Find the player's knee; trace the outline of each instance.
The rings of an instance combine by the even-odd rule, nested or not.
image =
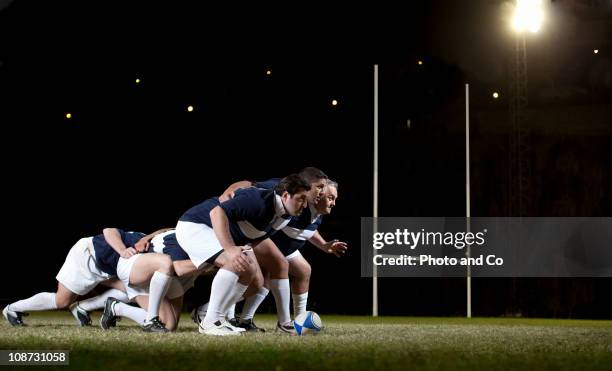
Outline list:
[[[62,297],[57,295],[55,297],[56,305],[57,309],[65,309],[69,307],[72,302],[71,298],[66,297]]]
[[[161,255],[158,259],[158,271],[159,271],[167,275],[174,275],[174,271],[173,264],[171,258],[167,255],[163,254],[159,254]]]
[[[283,276],[283,277],[287,276],[289,269],[289,264],[287,260],[283,257],[282,258],[276,259],[274,261],[270,270],[270,273],[274,275],[275,276]]]

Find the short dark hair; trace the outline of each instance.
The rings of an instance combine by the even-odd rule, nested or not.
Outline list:
[[[276,194],[281,195],[286,191],[292,196],[298,192],[302,190],[309,191],[311,187],[310,183],[306,181],[303,177],[297,174],[291,174],[281,179],[281,180],[274,189]]]
[[[321,179],[328,179],[328,177],[324,172],[317,168],[313,167],[304,167],[299,173],[299,175],[311,184]]]

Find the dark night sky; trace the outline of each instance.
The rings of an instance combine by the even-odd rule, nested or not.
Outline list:
[[[2,280],[9,283],[15,273],[29,277],[18,285],[3,286],[0,301],[4,302],[54,288],[53,279],[71,245],[81,237],[98,233],[106,225],[146,232],[175,224],[179,216],[192,205],[221,192],[231,181],[282,176],[306,166],[318,166],[341,184],[338,206],[322,227],[323,235],[348,241],[354,251],[341,260],[325,256],[310,248],[304,253],[313,263],[311,302],[316,311],[366,314],[370,304],[370,279],[360,278],[359,235],[360,217],[372,215],[372,64],[381,65],[381,216],[464,216],[463,83],[472,86],[474,216],[506,216],[506,162],[509,130],[509,67],[512,39],[503,20],[510,4],[494,0],[356,4],[226,5],[88,1],[38,2],[0,0],[0,122],[3,128],[4,212],[10,228]],[[609,1],[547,1],[550,16],[541,34],[528,40],[530,112],[533,129],[534,187],[531,216],[610,216],[612,209],[610,170],[612,166],[610,115],[612,111],[612,6]],[[554,280],[476,279],[474,313],[497,316],[512,311],[534,316],[611,317],[610,279]],[[381,284],[381,314],[461,315],[464,307],[464,281],[456,279],[384,279]],[[192,303],[207,295],[209,279],[204,278],[189,298]],[[502,93],[499,100],[490,99],[493,90]],[[556,299],[560,303],[555,310],[548,304]],[[332,108],[331,99],[341,102]]]

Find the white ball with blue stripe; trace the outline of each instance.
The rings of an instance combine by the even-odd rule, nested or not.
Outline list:
[[[296,331],[298,335],[315,334],[319,333],[322,328],[322,322],[320,316],[316,313],[312,311],[307,311],[297,316],[294,320],[294,326]]]

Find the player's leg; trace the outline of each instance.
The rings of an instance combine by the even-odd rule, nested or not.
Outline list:
[[[214,264],[221,267],[215,276],[211,288],[211,294],[207,310],[203,320],[203,325],[206,326],[216,322],[224,322],[229,308],[242,298],[250,285],[253,285],[254,289],[259,289],[259,285],[263,284],[263,279],[253,251],[249,250],[242,253],[248,257],[249,263],[246,270],[242,271],[236,261],[230,261],[224,251],[214,260]]]
[[[17,301],[6,306],[3,310],[3,315],[10,324],[16,326],[20,326],[24,325],[22,317],[26,315],[28,311],[39,311],[60,309],[67,308],[70,304],[76,300],[79,295],[84,295],[90,291],[100,282],[108,277],[90,266],[91,256],[93,249],[91,238],[83,238],[74,245],[67,254],[66,259],[56,278],[58,281],[58,288],[56,292],[41,292],[29,298]]]
[[[225,320],[225,314],[230,305],[236,302],[237,298],[242,296],[251,282],[255,273],[256,261],[251,251],[252,259],[248,253],[239,254],[229,259],[225,253],[216,236],[213,229],[204,224],[179,221],[176,228],[176,238],[180,245],[188,255],[194,266],[200,269],[209,264],[213,264],[220,268],[213,279],[208,309],[200,325],[199,332],[211,335],[237,335],[241,333]],[[246,263],[246,269],[242,269]]]
[[[258,261],[263,268],[269,272],[270,278],[268,287],[275,299],[278,319],[277,329],[287,332],[293,332],[292,329],[290,313],[290,291],[288,275],[289,264],[283,254],[274,243],[269,238],[257,244],[254,248]]]
[[[306,311],[307,302],[311,272],[311,266],[301,254],[298,249],[297,251],[287,257],[289,264],[289,274],[291,278],[291,287],[293,303],[294,318],[300,314]]]
[[[107,299],[111,297],[125,303],[129,302],[129,298],[125,292],[125,288],[121,281],[116,278],[113,278],[99,284],[110,288],[101,294],[84,300],[74,302],[69,308],[74,317],[81,326],[89,326],[91,323],[91,318],[88,312],[101,309],[103,310]]]
[[[140,286],[148,284],[148,293],[147,320],[150,321],[159,316],[160,305],[171,282],[174,271],[172,261],[168,255],[155,253],[150,253],[146,254],[142,254],[141,257],[135,260],[129,275],[129,285]]]
[[[246,298],[243,307],[238,326],[250,332],[265,332],[264,329],[259,327],[254,323],[253,318],[258,308],[265,299],[269,292],[269,290],[264,286],[267,286],[269,281],[269,274],[265,270],[262,274],[263,283],[256,292],[255,289],[249,290],[245,293]]]
[[[65,308],[79,296],[69,290],[60,283],[58,283],[58,288],[56,293],[48,292],[41,292],[29,298],[17,301],[6,306],[3,310],[3,315],[8,322],[14,326],[21,326],[25,325],[23,321],[22,317],[27,315],[28,312],[33,311],[38,311],[53,310]]]

